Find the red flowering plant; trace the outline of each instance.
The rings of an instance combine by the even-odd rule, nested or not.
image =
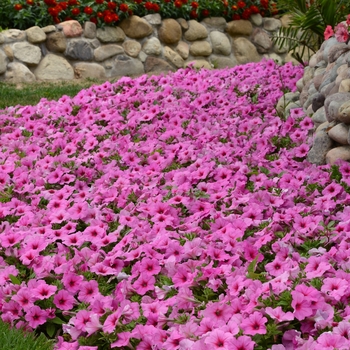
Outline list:
[[[5,0],[0,17],[0,22],[3,28],[9,28],[26,29],[34,25],[43,26],[50,24],[56,24],[63,21],[71,19],[75,19],[81,23],[88,21],[92,21],[99,27],[106,25],[115,25],[121,20],[133,14],[140,16],[144,16],[150,14],[159,13],[162,18],[183,18],[187,20],[192,19],[201,20],[206,17],[223,17],[228,21],[239,19],[249,19],[252,14],[259,13],[264,16],[269,16],[274,13],[274,3],[270,0],[218,0],[214,1],[210,0]]]

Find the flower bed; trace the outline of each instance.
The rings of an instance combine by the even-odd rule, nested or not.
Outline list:
[[[159,13],[162,18],[180,18],[201,20],[207,17],[223,17],[228,21],[240,19],[248,19],[253,14],[259,13],[263,16],[270,16],[277,13],[276,2],[269,0],[247,0],[243,1],[223,0],[212,1],[204,0],[193,1],[183,0],[154,0],[150,1],[136,0],[128,0],[124,1],[116,0],[94,0],[90,1],[84,0],[80,1],[74,0],[63,1],[59,0],[3,0],[6,2],[2,6],[2,12],[0,19],[1,26],[20,29],[26,29],[34,25],[43,26],[50,24],[59,23],[71,19],[77,20],[82,24],[87,21],[91,21],[100,26],[105,24],[110,25],[132,15],[144,16],[148,14]]]
[[[0,112],[1,141],[0,208],[1,268],[0,272],[1,318],[15,326],[46,333],[48,337],[58,337],[57,349],[101,349],[105,348],[168,349],[344,349],[349,348],[349,308],[348,217],[350,170],[348,162],[333,166],[316,167],[304,160],[309,148],[306,141],[313,122],[299,109],[293,109],[287,119],[278,117],[274,107],[284,92],[295,91],[295,84],[303,73],[302,67],[278,66],[271,60],[218,71],[183,69],[165,76],[143,76],[134,80],[128,78],[83,90],[74,98],[63,96],[58,102],[43,100],[36,106],[16,106]]]

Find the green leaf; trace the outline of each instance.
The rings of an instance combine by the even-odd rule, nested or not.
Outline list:
[[[20,285],[21,283],[21,281],[15,276],[11,274],[9,274],[9,277],[10,279],[13,284]]]
[[[67,323],[58,317],[56,317],[52,319],[51,318],[50,322],[55,324],[62,325]]]
[[[56,328],[54,324],[49,322],[47,322],[46,325],[46,331],[50,338],[53,338],[55,334],[56,330]]]

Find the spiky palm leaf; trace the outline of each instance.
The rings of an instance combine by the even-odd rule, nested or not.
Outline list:
[[[279,0],[278,6],[280,10],[291,15],[291,20],[290,27],[281,29],[278,33],[273,36],[273,41],[279,48],[286,47],[299,62],[303,64],[303,56],[307,51],[307,60],[319,49],[323,41],[324,32],[327,25],[334,26],[345,19],[345,15],[350,11],[350,5],[348,0],[315,0],[311,5],[308,1],[302,0]],[[298,52],[301,47],[302,53]]]

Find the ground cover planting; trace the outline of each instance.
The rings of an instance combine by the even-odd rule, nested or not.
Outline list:
[[[132,15],[144,16],[150,14],[158,13],[163,18],[180,18],[201,20],[207,17],[213,17],[218,16],[230,20],[249,19],[251,15],[260,13],[263,17],[278,14],[276,2],[269,0],[218,0],[214,1],[202,0],[193,1],[187,0],[154,0],[150,1],[138,0],[128,0],[124,1],[116,0],[69,0],[65,1],[57,0],[3,0],[2,13],[0,14],[1,26],[4,27],[23,29],[36,25],[43,26],[50,24],[56,24],[66,20],[73,19],[77,20],[82,24],[87,21],[93,22],[98,26],[111,25],[115,25],[120,21]]]
[[[57,340],[56,349],[227,349],[231,350],[274,349],[349,349],[350,309],[349,239],[350,165],[344,162],[334,166],[317,167],[304,160],[309,148],[309,133],[314,124],[300,109],[294,109],[287,118],[275,111],[276,103],[284,93],[296,90],[295,84],[303,75],[302,67],[289,64],[278,66],[271,59],[227,69],[214,71],[185,69],[163,76],[144,76],[134,79],[125,77],[114,83],[106,82],[81,91],[73,98],[64,96],[57,101],[42,100],[35,106],[14,106],[0,111],[0,308],[2,320],[15,327],[38,332]]]

